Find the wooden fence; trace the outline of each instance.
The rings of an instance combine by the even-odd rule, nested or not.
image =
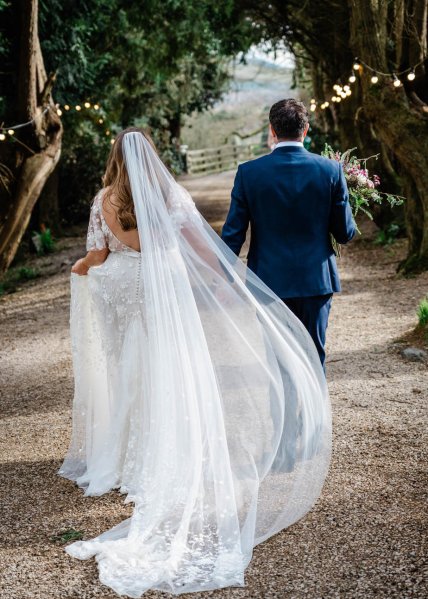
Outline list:
[[[199,174],[206,174],[218,172],[236,168],[240,162],[252,159],[256,154],[255,150],[257,146],[254,144],[236,145],[238,144],[230,144],[213,148],[209,148],[198,150],[191,150],[186,152],[186,162],[187,172],[194,175]]]

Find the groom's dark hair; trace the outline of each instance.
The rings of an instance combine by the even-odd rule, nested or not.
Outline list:
[[[308,113],[305,105],[301,102],[294,99],[284,99],[274,104],[271,108],[269,114],[269,120],[275,132],[278,139],[295,139],[300,138],[303,134],[305,127],[308,122]]]

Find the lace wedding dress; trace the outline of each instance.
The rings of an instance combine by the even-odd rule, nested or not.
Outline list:
[[[188,193],[174,181],[146,139],[139,133],[127,133],[123,139],[123,149],[136,212],[141,253],[124,245],[112,234],[102,215],[102,192],[94,199],[88,234],[88,250],[107,247],[111,250],[103,265],[89,269],[88,276],[71,276],[71,331],[75,387],[72,440],[59,474],[76,482],[92,497],[118,488],[135,507],[131,517],[93,539],[74,542],[65,549],[70,555],[82,559],[97,556],[100,581],[121,595],[138,598],[150,588],[175,594],[244,585],[244,571],[251,558],[253,547],[304,516],[319,496],[329,465],[331,445],[331,413],[324,375],[312,339],[291,312],[225,245],[202,218]]]

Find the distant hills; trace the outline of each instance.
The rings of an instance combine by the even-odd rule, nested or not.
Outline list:
[[[260,52],[255,52],[247,58],[246,63],[235,61],[230,67],[232,77],[229,88],[222,100],[212,109],[201,114],[195,114],[188,118],[182,131],[182,142],[188,145],[190,149],[198,149],[206,147],[213,147],[226,143],[232,139],[234,130],[243,135],[248,134],[260,128],[267,121],[269,108],[274,102],[282,98],[296,96],[296,90],[291,90],[292,80],[292,61],[286,58],[282,64],[266,57]],[[245,141],[256,141],[259,135]]]

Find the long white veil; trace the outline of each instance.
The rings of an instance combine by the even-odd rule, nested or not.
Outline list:
[[[331,446],[331,413],[325,378],[314,344],[302,324],[275,295],[225,245],[198,212],[189,194],[174,180],[144,135],[133,131],[124,135],[122,147],[134,202],[141,247],[141,279],[144,297],[141,303],[141,317],[129,325],[136,345],[144,339],[144,348],[137,352],[131,343],[127,371],[130,379],[138,381],[139,389],[124,394],[121,414],[114,422],[116,436],[124,438],[126,426],[138,431],[134,476],[127,484],[128,500],[136,502],[132,517],[92,540],[76,542],[66,548],[69,554],[84,559],[96,554],[102,582],[119,593],[138,598],[150,588],[177,594],[244,584],[244,570],[250,560],[254,546],[301,518],[318,498],[329,466]],[[62,473],[70,476],[84,472],[98,423],[105,427],[105,414],[91,407],[91,423],[83,422],[86,400],[83,396],[74,403],[73,439]],[[110,458],[114,470],[119,456]],[[75,356],[75,367],[85,359]]]

